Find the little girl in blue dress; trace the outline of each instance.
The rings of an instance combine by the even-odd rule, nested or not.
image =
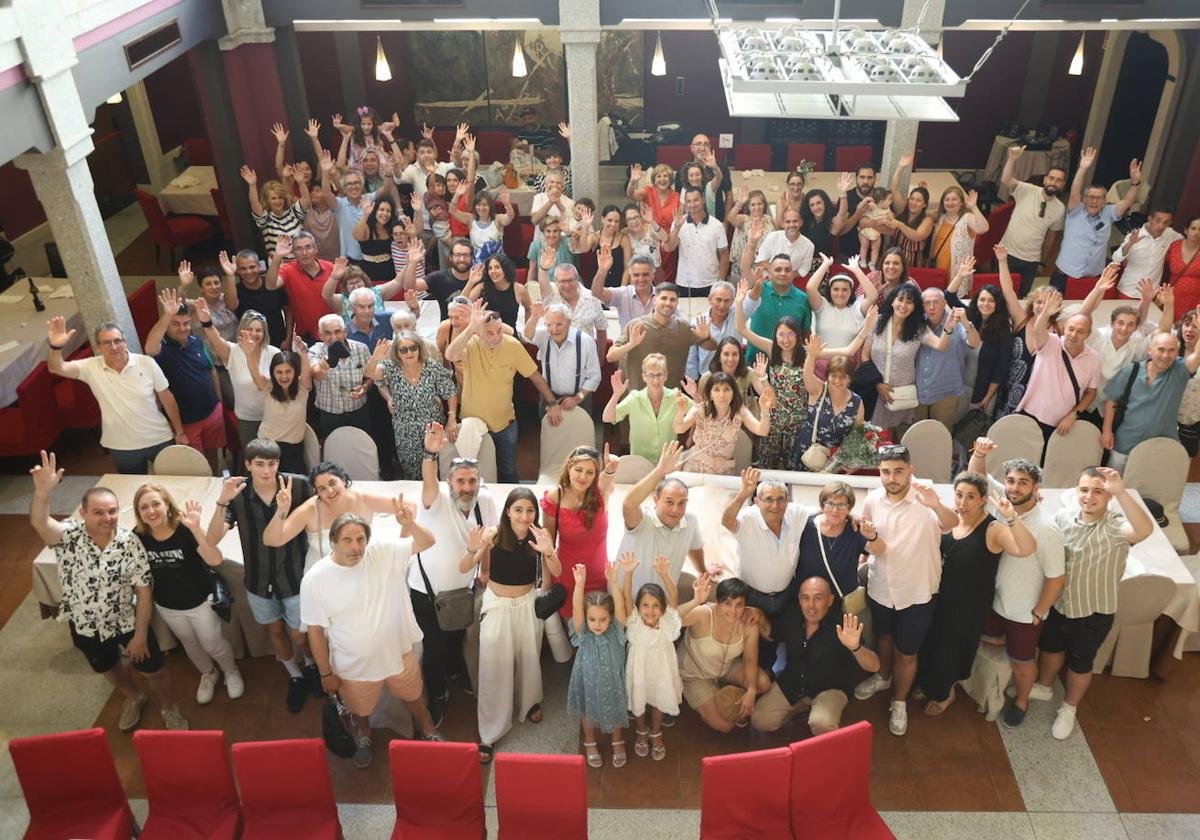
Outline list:
[[[604,764],[596,743],[596,730],[612,733],[612,765],[616,768],[624,767],[627,759],[622,732],[627,723],[627,708],[624,671],[626,639],[622,627],[614,618],[617,611],[615,599],[622,597],[618,586],[612,594],[605,592],[585,592],[587,569],[582,563],[573,567],[575,582],[572,617],[568,628],[571,641],[578,649],[569,682],[567,702],[569,712],[580,714],[584,748],[588,765],[596,769]]]

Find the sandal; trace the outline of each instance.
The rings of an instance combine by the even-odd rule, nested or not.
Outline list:
[[[924,709],[925,713],[930,716],[939,716],[945,713],[946,711],[956,698],[956,694],[952,687],[950,694],[946,699],[942,701],[929,700]]]
[[[596,742],[583,742],[583,746],[585,750],[586,760],[589,767],[595,768],[599,768],[603,766],[603,761],[598,749]]]
[[[613,750],[612,761],[613,768],[622,768],[627,762],[627,754],[625,748],[625,743],[623,739],[619,741],[612,741],[611,744]],[[621,747],[618,753],[618,747]]]
[[[647,739],[649,734],[648,730],[636,730],[637,739],[635,741],[634,750],[635,754],[640,757],[647,757],[650,753],[650,746]]]
[[[530,723],[540,723],[543,718],[543,711],[540,704],[536,704],[531,707],[527,713],[526,718]]]
[[[662,739],[662,733],[661,732],[651,733],[648,735],[652,739],[658,738],[658,743],[653,744],[651,750],[651,755],[654,761],[660,761],[664,759],[666,755],[666,749]]]
[[[487,744],[480,744],[478,748],[479,752],[479,763],[482,765],[490,764],[494,756],[494,746]]]

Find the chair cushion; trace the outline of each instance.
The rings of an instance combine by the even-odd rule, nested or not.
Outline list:
[[[131,836],[132,830],[132,816],[127,806],[120,806],[106,812],[90,813],[81,813],[76,810],[64,810],[31,822],[24,836],[24,840],[60,840],[67,837],[89,838],[89,840],[122,840]]]
[[[150,814],[145,823],[139,836],[140,840],[226,840],[236,840],[240,833],[240,815],[237,810],[186,816]]]
[[[176,240],[177,244],[187,244],[204,241],[211,237],[213,233],[212,228],[208,221],[199,216],[189,215],[180,215],[167,217],[167,224],[172,238]]]

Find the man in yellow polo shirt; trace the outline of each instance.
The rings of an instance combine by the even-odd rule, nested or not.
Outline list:
[[[503,332],[503,324],[497,313],[487,311],[484,301],[477,300],[471,304],[470,324],[446,348],[445,359],[453,363],[463,362],[463,386],[460,417],[477,417],[485,422],[496,448],[498,478],[501,483],[516,483],[520,481],[516,468],[518,429],[513,401],[513,376],[518,373],[530,380],[546,402],[546,414],[552,426],[561,423],[561,408],[535,363],[520,341]]]

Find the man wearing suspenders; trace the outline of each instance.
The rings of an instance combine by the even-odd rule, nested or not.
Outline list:
[[[600,385],[601,373],[596,340],[572,325],[571,310],[563,303],[552,303],[545,307],[536,303],[524,325],[524,339],[537,347],[542,374],[562,410],[567,411],[583,403],[585,411],[590,411],[591,403],[590,396]]]

